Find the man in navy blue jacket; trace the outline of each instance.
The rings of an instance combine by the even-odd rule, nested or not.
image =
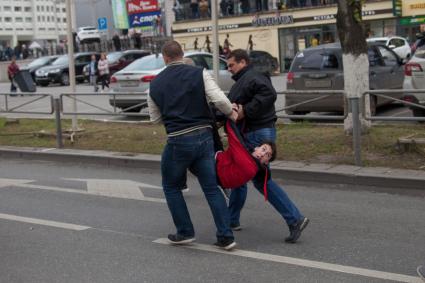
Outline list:
[[[213,103],[221,112],[234,121],[237,119],[237,112],[233,109],[229,100],[220,89],[207,71],[197,67],[184,64],[183,59],[183,51],[179,43],[171,41],[163,45],[162,54],[167,67],[151,82],[148,103],[151,120],[156,121],[161,120],[164,124],[168,137],[162,156],[161,162],[162,184],[167,203],[177,230],[176,234],[167,235],[169,240],[172,244],[186,244],[194,241],[195,232],[181,189],[185,185],[187,169],[196,175],[210,207],[217,230],[216,234],[217,238],[215,245],[226,250],[233,249],[236,245],[230,225],[230,219],[225,200],[217,185],[217,181],[215,165],[215,155],[212,128],[213,119],[208,103]]]
[[[246,51],[241,49],[236,49],[229,54],[228,61],[228,69],[233,75],[235,82],[230,91],[229,98],[234,104],[238,106],[238,120],[243,120],[243,129],[247,143],[254,147],[261,145],[265,141],[270,141],[275,142],[276,138],[275,122],[277,118],[274,105],[277,95],[269,77],[252,69],[249,63],[249,57]],[[284,241],[290,243],[295,243],[310,220],[303,216],[295,205],[279,185],[271,179],[267,182],[268,200],[271,204],[285,220],[289,228],[290,234]],[[232,191],[229,201],[229,208],[231,220],[231,226],[233,230],[241,230],[240,221],[240,213],[244,205],[247,195],[247,186],[245,185]],[[253,182],[256,189],[263,194],[263,183],[254,178]]]

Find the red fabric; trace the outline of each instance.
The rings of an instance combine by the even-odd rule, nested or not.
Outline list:
[[[230,189],[237,188],[246,183],[254,178],[258,171],[258,167],[254,159],[235,133],[231,126],[232,121],[227,121],[226,127],[228,138],[228,148],[226,151],[218,153],[216,159],[217,174],[222,187]]]
[[[16,63],[14,64],[11,63],[8,67],[8,75],[9,79],[11,79],[19,72],[19,68],[17,64]]]

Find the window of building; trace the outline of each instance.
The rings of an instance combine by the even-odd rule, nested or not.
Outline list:
[[[42,21],[45,21],[45,16],[42,16]]]
[[[56,11],[57,13],[60,12],[60,8],[56,8]]]
[[[25,22],[32,22],[32,17],[26,17],[25,20]]]
[[[50,7],[48,5],[46,8],[47,13],[48,12],[50,11]]]
[[[2,22],[2,17],[0,17],[0,22]]]
[[[8,23],[12,22],[12,18],[10,17],[6,17],[4,18],[5,22],[9,22]]]
[[[37,16],[38,23],[39,22],[41,21],[41,17],[39,16]]]
[[[4,6],[4,11],[6,12],[11,11],[11,7],[9,6]]]
[[[45,29],[46,28],[42,27],[38,29],[41,31],[45,31]]]
[[[63,23],[66,23],[66,18],[63,18]]]
[[[21,17],[16,17],[15,20],[15,22],[19,23],[23,22],[23,18]]]
[[[25,7],[24,10],[26,12],[31,12],[31,7]]]
[[[64,8],[62,8],[62,12],[65,13],[66,11],[66,9]]]
[[[41,11],[44,12],[44,6],[40,6]]]
[[[37,6],[37,10],[39,13],[40,9],[40,6]]]
[[[15,12],[19,12],[22,11],[22,7],[18,6],[15,6],[14,9]]]

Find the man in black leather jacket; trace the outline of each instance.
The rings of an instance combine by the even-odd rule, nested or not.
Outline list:
[[[246,51],[241,49],[236,49],[229,54],[228,61],[228,69],[233,75],[235,82],[230,91],[229,96],[230,101],[238,108],[238,116],[239,124],[247,142],[253,147],[259,146],[265,141],[270,141],[275,142],[276,138],[275,122],[277,118],[274,105],[277,95],[273,87],[269,76],[255,71],[249,64],[249,57]],[[271,204],[281,215],[285,220],[289,228],[290,234],[284,241],[290,243],[295,243],[310,220],[303,216],[295,205],[289,198],[282,188],[271,179],[267,182],[268,200]],[[245,185],[232,191],[229,201],[229,208],[231,219],[231,227],[236,231],[241,230],[240,221],[240,213],[244,205],[247,194],[247,186]],[[253,181],[254,185],[259,192],[263,194],[263,184],[255,178]]]

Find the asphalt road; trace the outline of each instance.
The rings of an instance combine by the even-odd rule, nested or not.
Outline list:
[[[11,117],[31,117],[48,118],[55,117],[51,114],[46,114],[51,110],[50,97],[41,98],[41,94],[50,94],[57,98],[62,94],[71,92],[69,87],[56,84],[45,87],[37,86],[37,95],[33,96],[27,96],[7,97],[8,109],[16,108],[15,111],[32,112],[41,112],[42,114],[30,114],[22,113],[17,114],[6,113],[8,114],[1,113],[2,116]],[[78,116],[81,118],[86,118],[99,120],[118,121],[136,122],[141,121],[146,121],[147,117],[135,116],[126,116],[120,115],[116,116],[106,115],[108,111],[114,111],[113,107],[109,105],[109,97],[105,94],[94,95],[79,95],[77,103],[77,113],[93,113],[98,115],[88,115],[82,114]],[[412,116],[411,112],[412,111],[400,104],[392,104],[378,109],[377,116],[394,116],[399,117]],[[286,90],[286,78],[283,74],[280,76],[272,77],[273,84],[278,92]],[[78,84],[76,88],[78,93],[91,93],[93,90],[91,86],[86,83],[84,84]],[[63,101],[63,107],[68,113],[72,111],[73,100],[64,96]],[[275,104],[276,110],[284,109],[285,104],[285,99],[284,95],[279,95]],[[9,93],[10,83],[0,83],[0,93]],[[6,101],[4,96],[0,96],[0,108],[5,109]],[[332,123],[341,123],[341,121],[334,121],[324,120],[319,122]],[[333,113],[322,113],[326,115],[336,115]],[[144,110],[141,113],[146,115],[148,111]],[[289,119],[282,119],[283,122],[289,122]],[[70,118],[70,115],[65,115],[65,118]],[[279,112],[280,115],[285,112]]]
[[[342,282],[422,282],[415,275],[416,266],[425,262],[425,219],[424,196],[403,195],[402,187],[393,194],[377,193],[368,189],[298,183],[287,183],[286,190],[305,215],[311,218],[311,222],[297,244],[285,244],[282,239],[289,233],[282,220],[257,192],[251,189],[241,219],[243,230],[235,233],[238,249],[232,252],[222,252],[213,246],[215,230],[207,204],[195,179],[189,178],[190,191],[185,195],[196,230],[197,244],[187,247],[176,247],[166,244],[163,238],[174,229],[160,186],[161,180],[158,170],[110,167],[70,163],[62,164],[53,162],[26,160],[0,159],[0,282],[103,282]]]

